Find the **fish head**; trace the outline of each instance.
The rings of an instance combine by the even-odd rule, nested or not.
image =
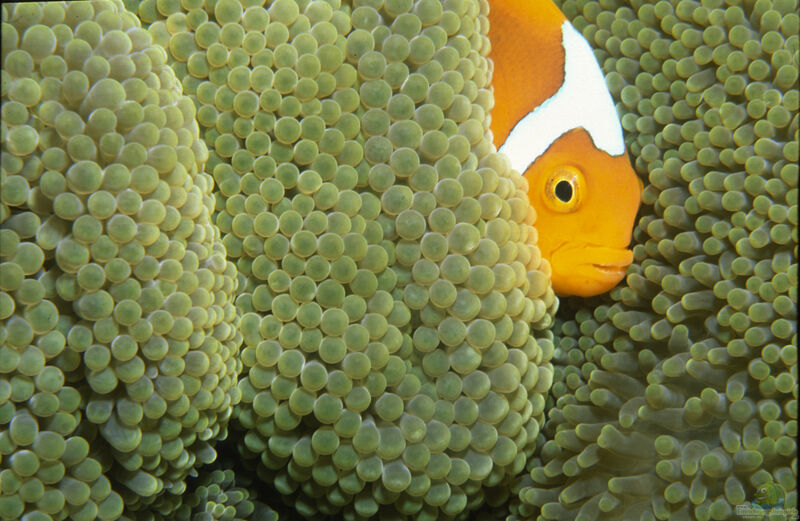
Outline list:
[[[642,185],[625,154],[614,156],[595,148],[587,132],[580,128],[569,131],[557,139],[524,173],[528,181],[530,201],[537,214],[538,248],[551,265],[553,290],[560,296],[574,296],[589,297],[609,291],[624,278],[627,268],[633,260],[633,254],[629,247],[635,218],[640,202]]]

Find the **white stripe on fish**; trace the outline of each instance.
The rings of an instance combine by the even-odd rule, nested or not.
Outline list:
[[[613,100],[609,92],[601,69],[588,43],[569,22],[565,21],[562,26],[562,43],[565,53],[564,82],[556,93],[521,119],[512,130],[499,150],[510,158],[512,167],[519,172],[525,172],[531,164],[548,149],[553,142],[568,131],[577,128],[585,129],[597,148],[613,156],[625,153],[625,148],[622,130]]]

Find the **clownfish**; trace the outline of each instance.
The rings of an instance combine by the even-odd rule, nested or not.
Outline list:
[[[489,21],[490,58],[494,65],[492,82],[494,97],[490,126],[495,146],[510,158],[512,167],[528,180],[528,198],[537,212],[538,248],[551,265],[553,290],[560,296],[594,296],[610,290],[622,280],[633,257],[629,245],[642,191],[642,185],[627,156],[620,122],[601,70],[589,44],[550,0],[494,0],[490,2]]]

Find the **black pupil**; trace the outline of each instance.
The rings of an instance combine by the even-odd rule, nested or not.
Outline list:
[[[567,181],[562,180],[557,183],[555,187],[555,194],[557,198],[563,202],[568,202],[572,199],[573,195],[573,188],[571,184]]]

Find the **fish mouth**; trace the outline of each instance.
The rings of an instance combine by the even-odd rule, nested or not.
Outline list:
[[[572,296],[591,297],[607,292],[617,285],[625,276],[627,269],[633,259],[632,251],[623,247],[615,247],[603,246],[581,243],[564,243],[553,251],[551,258],[553,288],[558,296]]]
[[[628,264],[605,264],[591,263],[591,266],[600,272],[607,273],[611,275],[615,275],[625,272]]]

